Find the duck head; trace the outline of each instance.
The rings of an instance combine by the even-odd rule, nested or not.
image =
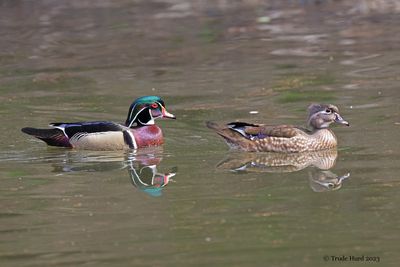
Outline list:
[[[155,119],[159,118],[163,118],[176,119],[174,115],[170,113],[166,110],[164,101],[160,97],[156,96],[142,96],[144,97],[137,98],[131,105],[129,109],[127,118],[125,124],[128,127],[138,126],[153,125],[155,124]]]
[[[343,119],[339,113],[339,109],[335,106],[330,104],[311,104],[308,108],[308,113],[309,113],[307,121],[307,125],[314,129],[321,129],[328,128],[330,124],[334,123],[343,124],[341,125],[351,126],[347,121]]]

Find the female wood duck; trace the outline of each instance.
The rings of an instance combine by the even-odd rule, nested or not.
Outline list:
[[[342,118],[337,107],[330,104],[311,104],[308,108],[308,113],[307,124],[310,130],[295,126],[289,125],[278,125],[276,126],[251,124],[242,122],[234,122],[230,123],[225,126],[221,126],[212,122],[207,122],[208,127],[216,131],[216,133],[223,137],[229,146],[246,151],[259,152],[282,152],[286,153],[312,151],[335,148],[337,145],[337,140],[333,132],[328,128],[330,124],[335,122],[340,124],[349,126],[349,123]]]
[[[163,144],[164,141],[162,131],[155,123],[155,119],[160,118],[166,118],[175,119],[175,116],[167,111],[163,100],[157,96],[146,96],[136,99],[130,106],[125,125],[107,121],[80,122],[72,123],[50,123],[51,129],[21,128],[22,132],[32,135],[42,140],[51,146],[67,147],[72,148],[94,150],[110,150],[133,149],[149,146],[155,146]]]

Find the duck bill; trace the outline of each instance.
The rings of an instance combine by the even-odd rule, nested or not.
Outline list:
[[[170,113],[163,107],[162,108],[162,118],[175,119],[176,119],[175,115],[174,115]]]
[[[336,123],[348,126],[350,126],[349,122],[348,122],[341,117],[338,113],[335,113],[336,117],[335,116],[335,121]]]
[[[153,109],[151,110],[151,114],[153,118],[163,118],[176,119],[176,117],[172,114],[167,111],[163,106],[160,111],[160,109]]]

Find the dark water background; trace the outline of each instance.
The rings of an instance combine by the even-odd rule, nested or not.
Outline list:
[[[0,5],[0,266],[346,266],[397,266],[400,259],[398,250],[400,228],[399,135],[400,2],[396,1],[365,0],[361,1],[184,1],[180,0],[140,1],[2,1]],[[128,107],[135,97],[151,94],[163,96],[169,110],[178,117],[178,121],[159,121],[166,136],[166,144],[161,148],[133,152],[94,152],[47,148],[43,143],[22,134],[19,129],[24,126],[43,127],[53,121],[101,120],[124,121]],[[296,156],[277,159],[275,155],[249,154],[230,151],[217,136],[203,125],[208,120],[223,122],[242,120],[253,122],[304,124],[306,107],[311,102],[328,102],[338,105],[342,114],[351,124],[350,128],[334,127],[340,143],[337,154]],[[348,256],[346,263],[332,262],[332,256]],[[287,163],[282,167],[267,165],[273,160]],[[379,257],[380,263],[366,263],[367,257]],[[350,261],[350,256],[364,257],[364,261]]]

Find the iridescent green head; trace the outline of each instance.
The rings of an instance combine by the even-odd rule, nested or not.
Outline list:
[[[145,96],[138,98],[131,104],[125,124],[128,127],[141,126],[148,125],[152,125],[156,122],[153,121],[158,118],[166,118],[175,119],[175,116],[166,110],[164,101],[160,97],[156,96]]]

